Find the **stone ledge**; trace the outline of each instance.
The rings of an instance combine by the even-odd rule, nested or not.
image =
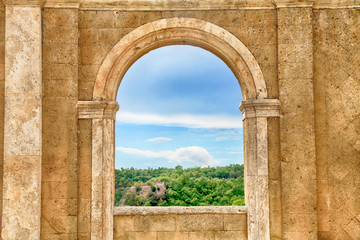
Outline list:
[[[165,215],[174,214],[178,215],[187,214],[185,215],[194,214],[247,214],[247,206],[217,206],[195,207],[181,207],[175,206],[173,207],[114,207],[113,216],[130,215]]]
[[[262,10],[266,9],[287,8],[299,8],[306,7],[320,9],[360,8],[360,3],[353,1],[349,1],[337,0],[333,1],[321,0],[308,0],[300,2],[293,0],[277,0],[273,2],[269,0],[246,1],[240,0],[213,0],[209,1],[201,0],[196,1],[190,0],[164,0],[160,1],[146,0],[82,0],[46,0],[44,7],[47,8],[75,8],[83,10],[108,10],[131,11],[153,11],[176,10],[222,10],[255,9]],[[44,2],[44,0],[4,0],[4,2],[13,2],[17,4],[10,4],[13,5],[24,5],[25,1],[27,4],[34,2]]]
[[[263,117],[261,118],[272,117],[280,117],[280,101],[277,99],[256,99],[254,100],[250,100],[242,101],[239,107],[243,114],[243,120],[249,118],[256,118]]]
[[[3,0],[3,3],[7,6],[21,6],[26,7],[37,6],[39,7],[43,5],[46,0]]]
[[[107,101],[78,101],[77,104],[78,114],[78,118],[81,119],[115,119],[116,115],[117,110],[118,112],[119,107],[118,103],[114,101],[115,102]]]

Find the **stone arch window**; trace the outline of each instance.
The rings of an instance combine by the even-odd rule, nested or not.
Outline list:
[[[78,101],[78,110],[79,118],[86,119],[92,119],[92,182],[91,239],[113,239],[113,212],[114,190],[114,127],[115,115],[118,109],[116,98],[117,91],[123,77],[130,66],[138,59],[146,53],[161,46],[180,44],[198,46],[215,54],[227,64],[239,82],[244,99],[239,108],[243,114],[244,130],[245,200],[248,212],[248,233],[249,239],[270,239],[269,202],[268,179],[269,172],[268,165],[267,117],[279,117],[279,101],[275,99],[267,99],[267,93],[265,81],[260,68],[255,58],[242,42],[226,30],[208,22],[190,18],[168,18],[149,23],[139,27],[120,40],[106,56],[98,72],[94,88],[92,101]]]

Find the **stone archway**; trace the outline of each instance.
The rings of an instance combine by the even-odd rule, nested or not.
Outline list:
[[[245,184],[246,202],[248,209],[248,231],[249,239],[270,239],[269,214],[268,167],[267,117],[279,117],[279,101],[275,99],[267,99],[267,92],[264,78],[256,59],[242,42],[226,30],[211,23],[196,19],[188,18],[168,18],[146,24],[134,30],[119,41],[106,56],[98,72],[93,93],[93,101],[78,101],[79,118],[92,118],[92,190],[91,239],[112,239],[114,184],[114,124],[115,116],[118,106],[115,100],[118,88],[124,75],[130,66],[139,58],[151,50],[168,45],[183,44],[201,47],[213,53],[223,60],[230,68],[238,80],[241,88],[244,100],[241,104],[240,108],[243,113],[244,129],[245,167]]]

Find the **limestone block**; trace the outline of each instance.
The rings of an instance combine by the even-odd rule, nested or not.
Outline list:
[[[134,28],[144,24],[150,22],[158,20],[163,17],[162,16],[163,12],[155,12],[151,11],[141,12],[134,11],[136,12],[127,12],[123,11],[125,12],[117,12],[115,13],[114,26],[117,28],[121,28],[125,27],[130,28]]]
[[[4,148],[4,154],[8,156],[15,155],[40,155],[41,143],[41,137],[39,133],[41,133],[41,100],[38,96],[20,95],[7,95],[5,101],[5,126],[4,137],[6,141]],[[19,111],[14,111],[15,109],[19,109]]]
[[[279,79],[310,79],[313,77],[312,72],[312,61],[308,61],[296,63],[288,64],[290,63],[282,62],[280,58],[279,61],[279,70],[278,75],[279,73]]]
[[[277,11],[280,16],[278,21],[278,25],[287,27],[297,25],[295,26],[307,25],[311,25],[311,16],[312,12],[310,8],[281,8]]]
[[[223,230],[223,219],[221,215],[209,214],[204,214],[200,215],[180,215],[178,219],[179,221],[179,227],[180,231],[201,231],[205,230],[210,231],[216,231]]]
[[[291,26],[281,27],[278,29],[278,33],[279,37],[278,40],[279,44],[302,44],[306,45],[310,47],[312,42],[312,26],[310,25],[301,25],[297,26]]]
[[[73,199],[77,197],[77,182],[70,182],[70,183],[59,181],[43,181],[42,184],[42,199],[68,199],[73,198]]]
[[[157,232],[172,232],[176,231],[176,220],[175,215],[150,215],[146,216],[140,217],[135,218],[135,221],[136,231]]]
[[[292,195],[286,194],[286,197],[283,197],[282,202],[282,206],[283,212],[294,213],[309,213],[313,211],[316,205],[316,203],[314,199],[312,199],[313,194],[309,193],[303,193],[299,194],[296,194]]]
[[[80,198],[89,199],[91,198],[91,182],[78,182],[79,189],[78,193]]]
[[[78,240],[87,240],[91,239],[90,232],[82,232],[78,233]],[[115,237],[114,239],[116,239]]]
[[[78,74],[78,69],[77,65],[71,64],[59,64],[53,63],[55,64],[50,63],[46,63],[43,67],[43,79],[46,80],[74,80],[77,78]]]
[[[311,47],[302,43],[297,43],[299,44],[278,44],[278,47],[279,55],[282,56],[279,60],[281,61],[294,63],[298,63],[302,62],[307,61],[312,58],[313,50]]]
[[[188,240],[192,239],[191,236],[192,233],[184,232],[158,232],[157,235],[157,240]]]
[[[69,233],[64,233],[58,234],[60,233],[57,233],[53,234],[47,234],[42,237],[42,240],[60,240],[64,239],[73,240],[78,240],[77,234],[76,233],[72,233],[68,234]]]
[[[85,46],[98,45],[102,43],[100,42],[99,41],[99,29],[86,28],[84,29],[79,29],[79,44],[81,47]],[[115,31],[117,30],[115,29],[110,29]]]
[[[110,45],[112,46],[116,44],[124,35],[128,33],[128,31],[126,28],[125,31],[122,29],[120,30],[116,28],[112,29],[107,28],[105,29],[99,29],[98,32],[98,40],[97,44],[102,45]]]
[[[70,26],[78,22],[78,13],[77,9],[61,8],[45,8],[44,11],[44,23],[49,24],[47,25],[64,26]]]
[[[47,235],[51,236],[51,234],[64,234],[65,236],[68,234],[76,234],[77,222],[77,216],[58,216],[48,217],[45,215],[42,216],[42,222],[46,221],[48,223],[46,224],[42,224],[42,226],[46,226],[47,225],[49,227],[43,227],[41,231],[42,231],[42,235]]]
[[[283,234],[282,225],[282,215],[278,213],[271,213],[270,216],[270,239],[274,239],[277,240],[281,239]]]
[[[317,233],[312,232],[308,231],[298,231],[294,232],[284,232],[283,237],[284,235],[284,240],[316,240],[317,238]]]
[[[110,51],[111,47],[114,47],[111,45],[105,45],[103,46],[96,46],[86,47],[82,47],[80,53],[80,60],[81,64],[86,65],[90,64],[94,64],[98,65],[102,63],[107,53]]]
[[[78,133],[78,146],[79,144],[78,152],[78,156],[79,164],[91,164],[92,147],[91,144],[91,119],[81,119],[83,120],[79,120],[78,125],[79,132]],[[91,173],[86,173],[89,174]]]
[[[114,11],[109,12],[107,11],[80,11],[79,18],[79,27],[80,29],[89,28],[96,28],[94,29],[101,28],[114,28],[115,24],[114,25],[115,19],[115,18],[118,13]]]
[[[51,115],[49,114],[58,115],[65,115],[67,114],[75,116],[77,112],[75,107],[77,102],[77,99],[72,97],[49,97],[43,99],[43,110],[44,114],[46,114]]]
[[[345,229],[346,232],[351,236],[352,236],[353,239],[357,239],[360,238],[360,227],[359,220],[357,219],[353,219]]]
[[[77,198],[68,198],[66,199],[42,199],[42,215],[46,216],[47,218],[51,217],[50,218],[58,216],[76,216],[77,214]]]
[[[290,232],[302,232],[300,231],[307,232],[311,232],[316,226],[316,214],[307,213],[303,214],[297,213],[299,214],[283,214],[285,228]]]
[[[269,200],[270,204],[269,205],[269,209],[270,213],[276,213],[281,214],[281,203],[282,205],[281,198],[281,182],[278,180],[269,180]]]
[[[81,182],[90,182],[91,180],[91,165],[89,164],[80,164],[79,167],[79,176],[78,180]]]
[[[8,93],[41,93],[41,43],[41,30],[40,26],[41,22],[41,15],[40,8],[24,7],[7,7],[6,12],[6,43],[6,53],[5,60],[7,64],[5,71],[7,79],[12,80],[6,82],[5,91]]]
[[[141,228],[141,226],[136,226],[135,221],[140,221],[135,218],[138,218],[138,216],[114,216],[114,236],[118,236],[120,233],[129,231],[130,232],[137,231],[139,227]]]
[[[202,18],[202,16],[204,13],[199,11],[183,10],[181,11],[163,11],[162,14],[162,18],[182,17],[195,18],[200,19],[198,18]],[[213,18],[214,19],[210,21],[214,21],[215,17],[215,16],[210,13],[209,16],[210,14]],[[218,19],[218,17],[215,18]],[[209,12],[211,12],[210,10]],[[219,14],[218,12],[217,14]]]
[[[76,115],[62,114],[57,115],[49,114],[44,114],[43,119],[43,126],[48,130],[43,132],[43,136],[44,146],[48,147],[62,147],[64,153],[58,156],[44,154],[44,163],[49,163],[64,164],[71,161],[70,156],[76,157],[76,134],[77,126],[76,119],[77,121]],[[60,98],[53,98],[55,102],[55,100]],[[46,102],[49,99],[45,99]],[[44,151],[48,152],[44,148]]]
[[[318,213],[318,232],[329,232],[330,230],[330,214],[326,213]],[[319,237],[319,239],[323,239],[321,238]]]
[[[246,233],[247,232],[239,231],[219,231],[215,232],[215,240],[244,240],[248,239]]]
[[[79,198],[78,206],[79,206],[78,220],[78,224],[77,229],[78,227],[78,233],[90,233],[91,224],[90,226],[91,220],[91,199]]]
[[[77,90],[78,86],[77,85],[74,81],[62,80],[44,80],[44,98],[55,97],[77,97]]]
[[[153,240],[157,240],[157,233],[155,232],[125,232],[121,234],[119,236],[113,239],[126,240],[139,240],[146,239]]]
[[[79,95],[79,100],[83,101],[87,101],[92,100],[93,96],[93,91],[95,82],[87,81],[81,81],[78,83]]]
[[[79,68],[79,81],[84,82],[95,82],[95,79],[100,66],[101,65],[90,64],[92,65],[80,65]]]
[[[245,15],[246,23],[247,25],[258,26],[268,27],[272,27],[276,26],[277,22],[276,14],[277,14],[275,10],[273,9],[265,9],[259,10],[253,9],[255,10],[249,10],[245,11]]]
[[[61,164],[57,165],[53,164],[51,165],[43,165],[43,171],[42,169],[43,179],[44,179],[48,180],[46,181],[65,182],[73,182],[77,181],[77,175],[76,171],[69,171],[69,169],[76,169],[78,165],[74,164]]]
[[[224,230],[227,231],[242,231],[246,232],[247,230],[246,225],[247,227],[247,216],[245,215],[224,215]]]
[[[76,62],[78,57],[77,50],[78,46],[74,44],[63,43],[59,43],[53,44],[55,43],[44,42],[43,47],[43,60],[45,63],[62,64],[72,64]]]
[[[214,231],[197,231],[195,232],[189,232],[189,240],[215,240],[215,236],[216,232]]]
[[[78,44],[78,30],[76,26],[72,25],[59,26],[55,25],[45,24],[43,30],[43,36],[44,42],[52,44],[59,43]]]
[[[40,156],[4,156],[4,179],[3,194],[4,198],[3,203],[2,225],[7,227],[3,231],[3,237],[10,239],[36,239],[38,232],[40,229],[40,219],[38,219],[39,215],[33,213],[40,211],[40,207],[37,202],[40,202],[40,192],[38,191],[39,187],[41,169],[40,168],[39,162],[41,162]],[[29,169],[32,169],[33,174],[29,174]]]

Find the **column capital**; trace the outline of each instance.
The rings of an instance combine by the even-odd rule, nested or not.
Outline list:
[[[116,113],[118,111],[119,107],[118,103],[115,101],[78,101],[77,104],[78,114],[78,118],[81,119],[114,119],[115,121]]]
[[[291,8],[298,7],[296,8],[307,7],[313,7],[314,3],[314,0],[307,0],[303,1],[295,0],[274,0],[274,5],[275,3],[276,8]]]
[[[42,7],[46,0],[3,0],[3,3],[7,6],[20,6],[27,7],[31,6],[36,7]]]
[[[280,117],[280,103],[278,99],[257,99],[253,100],[250,100],[242,101],[239,107],[242,112],[243,116],[243,120],[247,119],[248,118],[259,118],[276,117]]]

